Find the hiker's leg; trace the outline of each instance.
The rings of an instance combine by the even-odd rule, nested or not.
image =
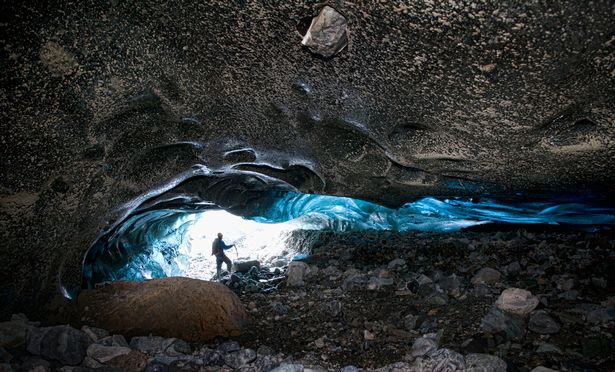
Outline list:
[[[230,259],[226,256],[224,256],[224,262],[225,262],[227,266],[227,270],[230,274],[231,271],[232,263]]]
[[[216,275],[216,279],[220,280],[220,273],[223,260],[222,260],[220,256],[216,256],[216,262],[217,268]]]

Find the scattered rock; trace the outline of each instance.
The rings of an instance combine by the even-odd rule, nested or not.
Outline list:
[[[88,347],[87,351],[87,355],[91,358],[101,363],[106,363],[110,360],[118,356],[127,354],[131,352],[132,350],[126,347],[110,346],[105,346],[97,344],[93,344]]]
[[[291,287],[300,287],[305,285],[304,281],[304,277],[308,269],[308,265],[306,263],[299,261],[292,261],[289,266],[287,272],[287,285]]]
[[[26,341],[26,337],[28,330],[32,328],[29,324],[26,323],[21,320],[13,320],[9,321],[0,323],[0,347],[7,348],[15,348],[24,345]]]
[[[109,336],[109,332],[103,329],[94,327],[83,326],[80,330],[91,338],[89,339],[93,342],[97,342],[101,339],[105,338]]]
[[[527,290],[516,288],[507,288],[500,295],[496,302],[496,306],[500,309],[507,312],[523,316],[527,315],[535,309],[539,302],[538,298],[534,296]]]
[[[244,366],[252,362],[257,358],[257,354],[254,350],[250,349],[241,349],[241,350],[229,353],[224,356],[224,360],[226,364],[230,367],[236,369]]]
[[[528,327],[531,331],[542,334],[554,334],[559,332],[560,327],[554,319],[549,316],[547,312],[543,310],[539,310],[532,313],[529,320]]]
[[[145,354],[133,350],[127,354],[123,354],[116,357],[110,360],[107,364],[111,366],[115,367],[123,371],[133,371],[137,372],[144,371],[147,365],[148,360]]]
[[[498,357],[493,355],[472,353],[465,356],[466,368],[471,369],[475,368],[478,371],[503,372],[507,372],[507,365],[505,361]]]
[[[412,346],[410,354],[415,357],[426,355],[431,353],[437,349],[436,341],[430,338],[420,337],[415,340]]]
[[[348,43],[347,26],[347,22],[344,16],[343,16],[333,8],[329,6],[324,6],[321,10],[318,16],[314,17],[309,28],[303,38],[302,45],[306,46],[314,53],[326,58],[332,57],[338,53],[346,47]]]
[[[175,277],[139,282],[130,282],[118,281],[102,288],[82,290],[78,302],[86,323],[128,336],[135,336],[145,333],[150,333],[172,337],[178,337],[188,341],[202,341],[211,340],[217,336],[238,336],[249,321],[249,317],[243,305],[234,293],[222,284],[180,277]]]
[[[479,284],[494,285],[499,281],[501,277],[501,273],[494,269],[487,267],[481,269],[472,277],[471,282],[473,284]]]
[[[481,320],[481,329],[486,332],[489,332],[493,334],[503,332],[509,338],[513,340],[520,340],[525,334],[525,329],[523,320],[519,315],[504,312],[494,306],[490,310],[486,316]]]

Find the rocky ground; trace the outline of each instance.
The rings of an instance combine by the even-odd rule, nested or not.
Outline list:
[[[510,228],[505,231],[468,231],[442,235],[422,233],[395,234],[386,232],[336,234],[320,233],[311,255],[304,261],[293,261],[286,270],[287,277],[280,279],[280,268],[255,270],[227,277],[224,282],[240,296],[253,318],[253,323],[240,338],[207,344],[190,344],[179,339],[150,336],[126,338],[96,328],[63,326],[43,327],[18,315],[0,325],[0,371],[84,371],[94,369],[101,371],[206,371],[227,370],[260,371],[344,370],[420,371],[437,370],[507,371],[526,370],[606,371],[615,369],[615,281],[615,234]]]

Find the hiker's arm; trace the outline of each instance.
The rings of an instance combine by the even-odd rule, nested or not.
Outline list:
[[[235,244],[230,245],[226,245],[223,241],[220,241],[220,246],[225,250],[227,250],[233,247],[234,245]]]

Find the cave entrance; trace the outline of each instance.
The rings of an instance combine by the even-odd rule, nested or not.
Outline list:
[[[178,204],[149,207],[129,215],[112,229],[102,234],[87,252],[83,264],[83,287],[92,287],[99,283],[117,280],[142,280],[173,276],[182,276],[210,280],[216,272],[215,258],[211,257],[211,244],[217,233],[222,231],[226,244],[236,244],[236,248],[226,252],[233,261],[257,260],[271,270],[283,267],[298,256],[309,254],[310,244],[315,244],[313,233],[309,241],[305,232],[323,231],[340,232],[369,230],[447,232],[489,223],[567,225],[585,229],[610,228],[615,224],[615,209],[580,203],[529,202],[504,204],[493,200],[449,199],[424,198],[393,209],[369,202],[350,198],[289,192],[278,192],[272,197],[272,193],[254,194],[249,205],[259,206],[243,216],[233,214],[215,204],[184,201]]]

